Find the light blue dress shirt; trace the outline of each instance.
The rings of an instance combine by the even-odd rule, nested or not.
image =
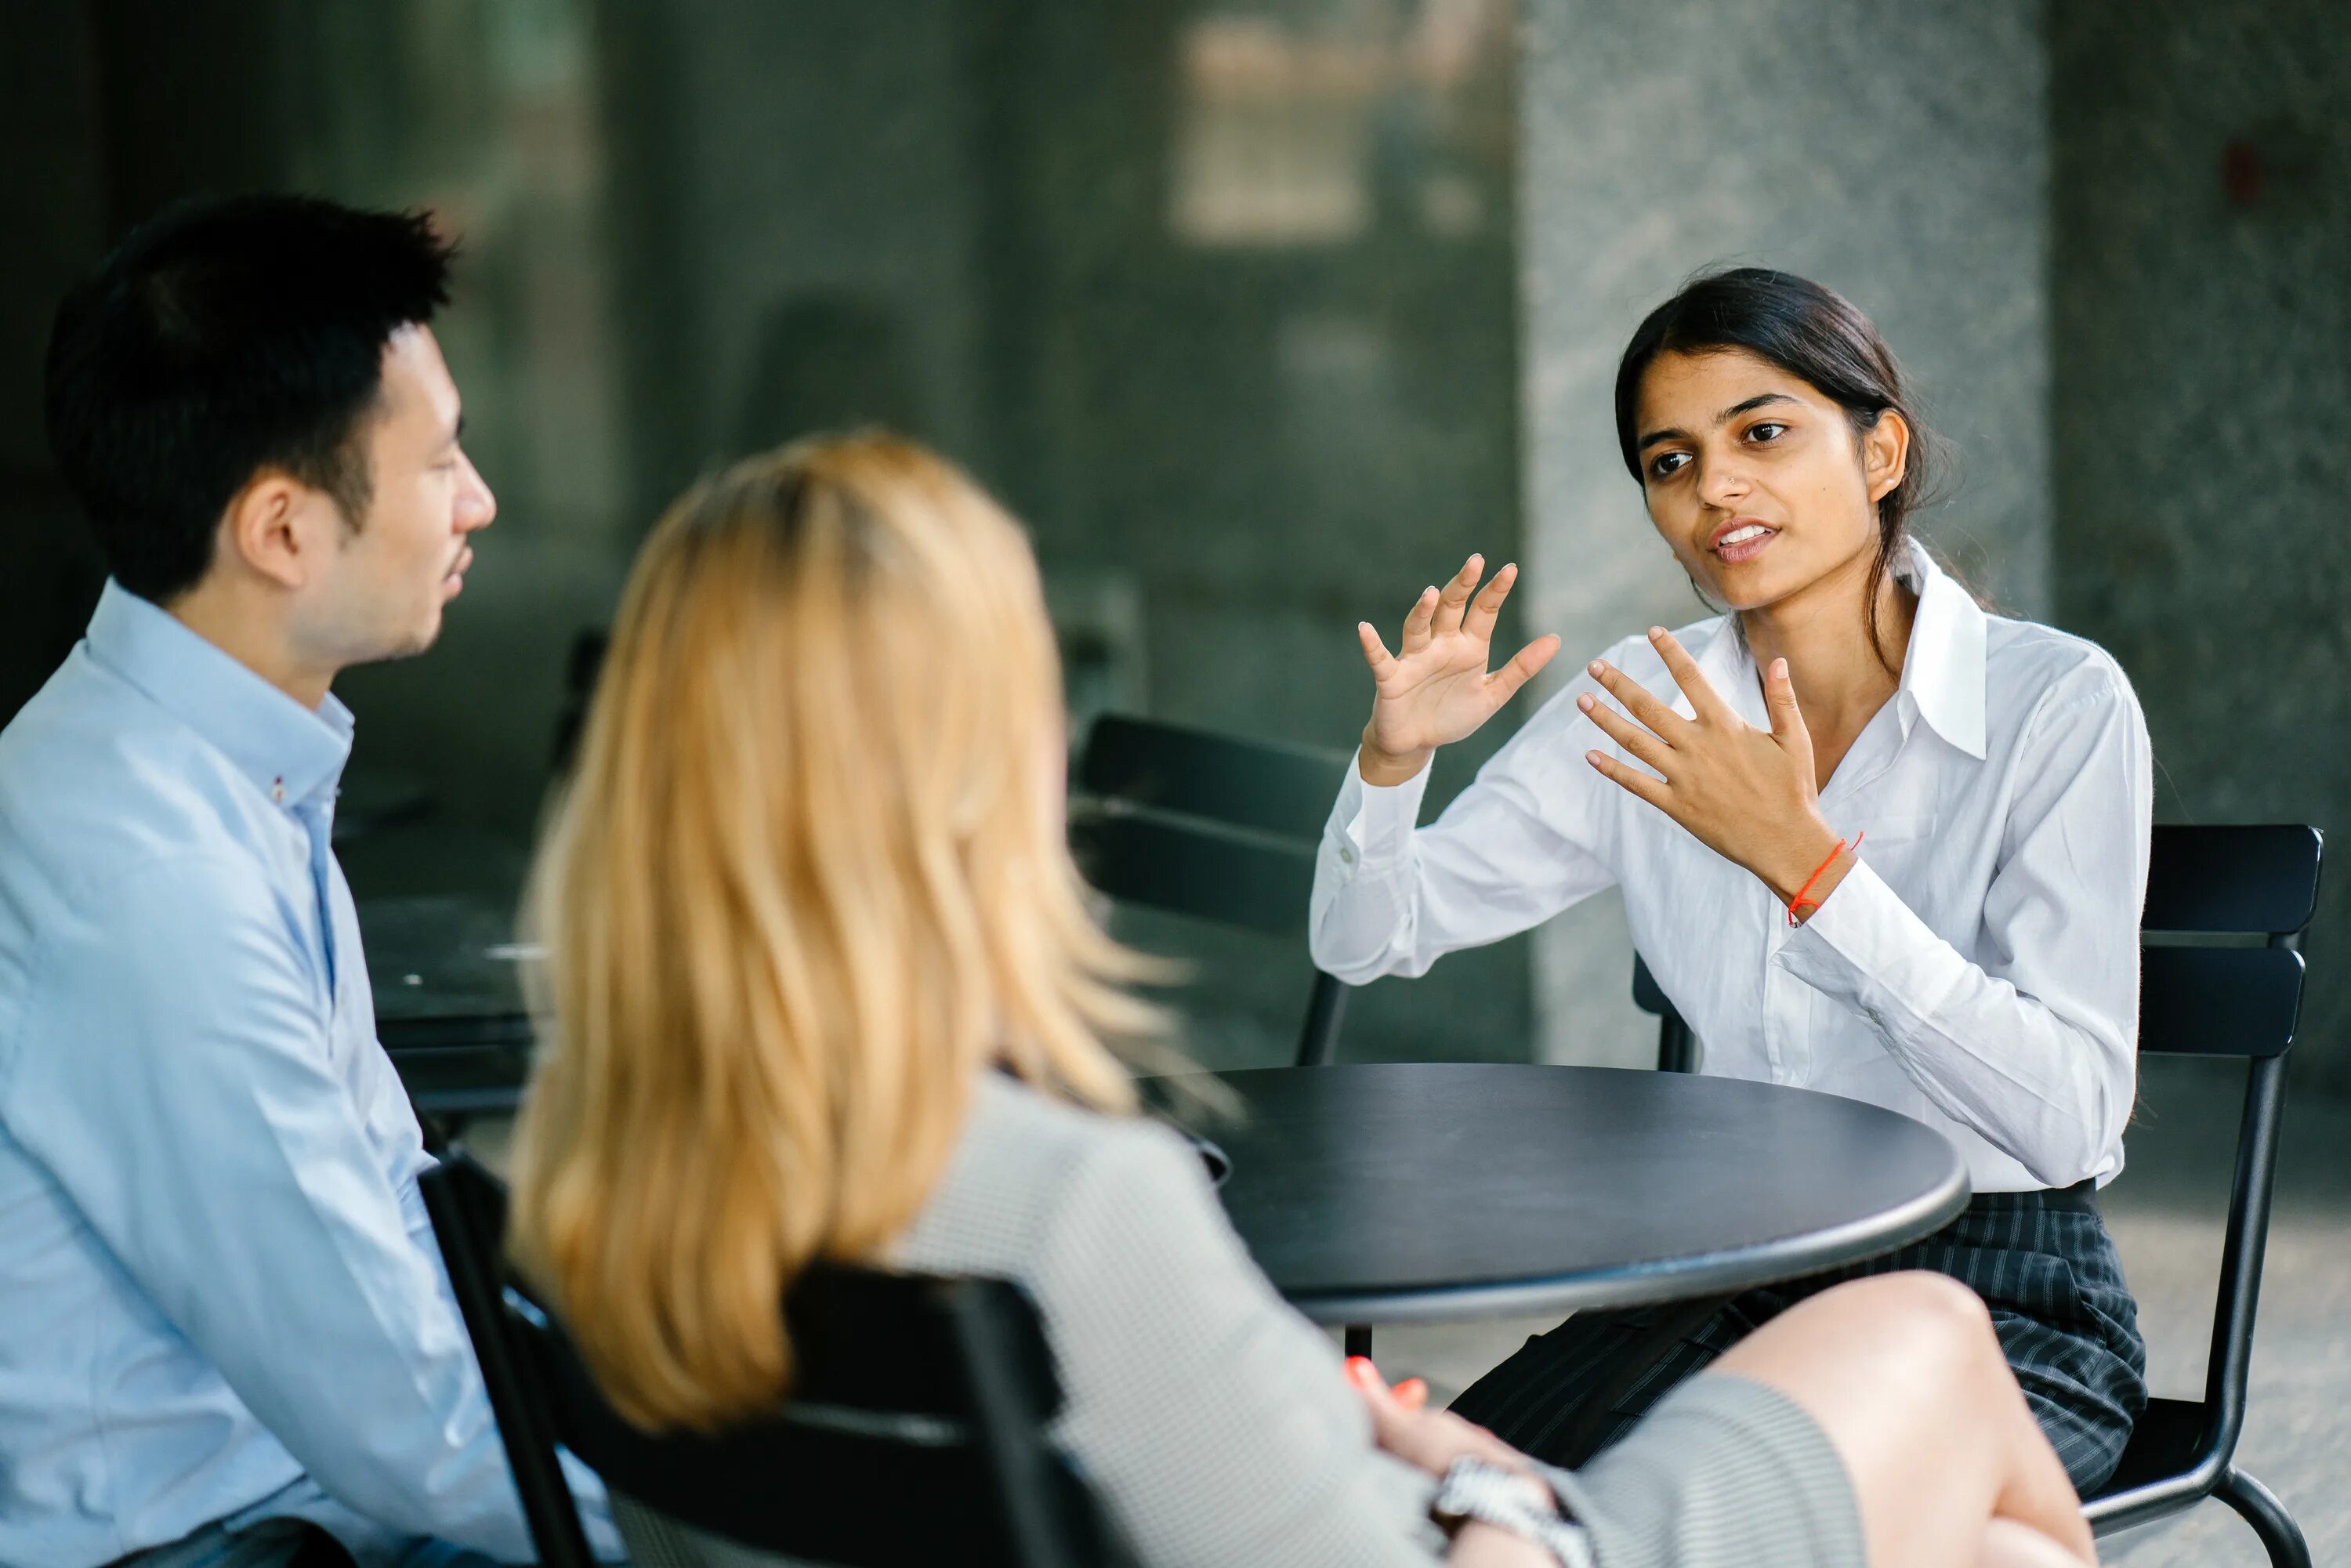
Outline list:
[[[411,1105],[378,1040],[352,898],[329,846],[335,795],[352,737],[350,713],[331,695],[314,714],[155,606],[109,583],[82,644],[0,736],[0,1563],[87,1568],[225,1520],[298,1512],[327,1525],[364,1562],[423,1561],[440,1541],[509,1562],[532,1555],[494,1421],[417,1190],[429,1162]],[[601,1545],[614,1542],[592,1479],[576,1469]]]

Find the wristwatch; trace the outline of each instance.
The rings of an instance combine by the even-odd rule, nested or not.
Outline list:
[[[1593,1568],[1593,1557],[1586,1531],[1529,1496],[1525,1483],[1529,1478],[1475,1457],[1458,1458],[1445,1474],[1429,1510],[1440,1524],[1451,1525],[1472,1519],[1488,1523],[1544,1548],[1565,1568]]]

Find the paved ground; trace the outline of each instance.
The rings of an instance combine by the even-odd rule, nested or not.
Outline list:
[[[2279,1207],[2271,1234],[2241,1463],[2278,1492],[2303,1524],[2317,1563],[2351,1562],[2351,1105],[2322,1102],[2291,1106],[2282,1154]],[[2200,1393],[2217,1281],[2218,1254],[2241,1091],[2241,1068],[2168,1061],[2149,1066],[2139,1119],[2129,1139],[2130,1172],[2108,1192],[2105,1208],[2143,1312],[2154,1392],[2180,1398]],[[1377,1334],[1378,1361],[1392,1378],[1419,1372],[1446,1399],[1552,1320],[1512,1319],[1475,1324],[1389,1328]],[[2256,1568],[2267,1561],[2252,1533],[2222,1505],[2208,1502],[2190,1513],[2103,1542],[2105,1561],[2127,1568]]]

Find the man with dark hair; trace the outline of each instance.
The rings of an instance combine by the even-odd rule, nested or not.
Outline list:
[[[88,513],[112,574],[82,643],[0,736],[0,1562],[80,1568],[123,1560],[153,1568],[327,1562],[411,1563],[527,1559],[530,1550],[494,1421],[419,1198],[416,1177],[428,1162],[409,1103],[378,1041],[352,903],[329,840],[353,719],[329,688],[341,668],[429,647],[496,504],[461,447],[459,398],[427,323],[445,299],[451,253],[422,216],[362,213],[305,198],[249,196],[182,205],[131,234],[58,308],[48,351],[46,412],[57,462]]]

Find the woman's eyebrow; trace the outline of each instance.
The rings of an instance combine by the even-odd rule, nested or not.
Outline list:
[[[1789,394],[1773,392],[1759,394],[1719,412],[1714,418],[1714,423],[1719,426],[1758,408],[1777,403],[1795,404],[1799,401]],[[1688,440],[1687,433],[1677,427],[1666,427],[1641,435],[1635,449],[1642,452],[1657,443],[1676,439]]]
[[[1798,400],[1786,393],[1772,392],[1762,393],[1746,400],[1722,411],[1714,417],[1718,425],[1728,423],[1741,414],[1758,408],[1776,403],[1796,403]]]

